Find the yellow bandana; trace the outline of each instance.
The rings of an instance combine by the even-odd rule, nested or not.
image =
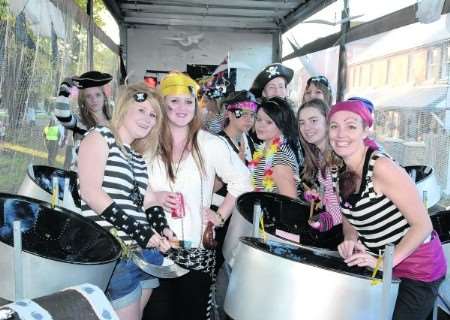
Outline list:
[[[184,94],[192,95],[196,95],[199,89],[199,85],[192,79],[188,76],[178,72],[170,73],[161,80],[160,85],[160,91],[163,96],[174,95],[172,96]]]

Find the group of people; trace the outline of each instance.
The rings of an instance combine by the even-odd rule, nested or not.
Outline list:
[[[214,229],[221,230],[233,212],[237,196],[250,191],[274,192],[288,197],[321,202],[315,214],[309,221],[309,227],[317,232],[327,232],[334,228],[342,228],[343,240],[336,248],[348,265],[374,268],[386,245],[394,244],[394,274],[402,279],[393,319],[426,319],[432,309],[438,287],[446,273],[446,264],[440,243],[412,180],[369,136],[374,120],[373,105],[367,100],[356,97],[331,105],[333,98],[330,84],[324,76],[311,77],[307,82],[302,101],[296,116],[287,95],[287,86],[293,76],[293,71],[277,62],[268,66],[258,75],[249,91],[222,86],[219,91],[213,82],[201,90],[194,80],[181,72],[172,72],[162,79],[156,91],[142,82],[125,86],[120,93],[112,115],[102,86],[111,80],[110,75],[94,71],[62,81],[55,113],[60,122],[74,133],[79,144],[76,162],[83,214],[115,234],[128,248],[140,248],[143,259],[154,264],[162,264],[165,255],[191,271],[180,278],[160,280],[140,270],[127,256],[123,256],[114,271],[106,292],[121,319],[141,319],[145,307],[156,287],[163,301],[153,319],[208,319],[211,314],[212,285],[215,279],[217,242],[214,238]],[[72,112],[69,105],[71,86],[79,87],[79,115]],[[201,108],[206,103],[215,104],[214,108]]]

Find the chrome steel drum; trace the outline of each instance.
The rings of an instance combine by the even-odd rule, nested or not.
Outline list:
[[[355,267],[348,267],[341,258],[333,256],[327,256],[320,253],[291,245],[270,241],[266,244],[261,239],[244,237],[241,241],[241,245],[234,264],[225,300],[224,308],[226,313],[234,319],[241,320],[305,319],[324,320],[362,320],[380,319],[382,310],[383,284],[371,285],[371,271],[365,268]],[[395,279],[392,283],[389,298],[389,315],[392,315],[398,290],[399,282]]]
[[[17,194],[51,203],[52,185],[53,178],[58,178],[58,200],[59,198],[58,206],[62,207],[75,212],[81,213],[80,205],[81,207],[80,199],[77,188],[77,174],[72,171],[68,171],[53,167],[40,165],[34,165],[30,164],[27,170],[27,173],[17,193]],[[66,194],[64,194],[66,178],[69,182]]]
[[[22,246],[23,251],[21,257],[23,268],[23,290],[25,298],[33,298],[49,294],[67,287],[87,282],[95,285],[105,290],[115,265],[121,253],[120,245],[109,233],[92,221],[80,215],[59,207],[52,209],[48,203],[31,198],[15,195],[0,193],[0,297],[9,300],[14,300],[15,284],[14,280],[15,270],[13,260],[14,254],[12,225],[14,220],[21,220]]]
[[[440,211],[430,216],[433,226],[436,231],[437,232],[442,243],[447,262],[447,273],[446,277],[440,286],[439,291],[439,296],[437,302],[440,307],[445,310],[449,311],[448,306],[450,306],[450,211]]]
[[[425,190],[427,197],[427,209],[433,206],[441,199],[441,190],[435,175],[433,168],[429,166],[417,165],[412,166],[405,166],[404,168],[416,184],[418,190],[421,197],[423,197]]]
[[[299,244],[299,238],[302,244],[335,250],[337,246],[342,240],[342,234],[341,227],[334,228],[332,232],[321,233],[312,229],[307,222],[309,218],[309,205],[297,199],[293,199],[289,197],[273,193],[261,192],[250,192],[242,195],[237,199],[236,207],[233,212],[223,246],[223,254],[227,262],[231,265],[233,264],[233,257],[236,253],[240,236],[252,236],[253,228],[253,207],[255,202],[259,201],[264,215],[264,224],[265,230],[268,234],[269,239],[294,244]]]

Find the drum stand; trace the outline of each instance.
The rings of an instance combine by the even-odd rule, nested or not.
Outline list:
[[[382,307],[381,320],[390,320],[391,318],[390,310],[392,310],[390,295],[392,277],[393,257],[394,247],[392,244],[388,244],[385,248],[383,259],[383,286],[382,303]]]
[[[20,300],[24,298],[23,272],[22,257],[22,243],[21,224],[21,220],[15,220],[13,223],[13,232],[14,256],[13,260],[15,277],[14,282],[15,293],[14,294],[14,300],[16,301]]]

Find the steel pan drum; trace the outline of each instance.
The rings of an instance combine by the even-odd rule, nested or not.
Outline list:
[[[24,196],[29,197],[50,203],[51,202],[52,186],[52,181],[55,176],[58,180],[59,190],[58,197],[59,201],[58,205],[69,210],[79,213],[81,213],[81,203],[77,188],[77,174],[72,171],[68,171],[48,166],[38,165],[34,165],[30,164],[27,170],[27,173],[17,193]],[[64,198],[64,185],[67,177],[69,180],[68,192]]]
[[[251,192],[241,195],[237,200],[237,205],[233,212],[223,246],[223,254],[227,262],[232,265],[239,243],[239,237],[252,235],[253,229],[253,207],[255,202],[259,201],[264,215],[265,230],[268,234],[268,239],[294,244],[298,244],[298,239],[292,239],[300,236],[302,244],[335,250],[337,246],[342,240],[342,231],[341,226],[335,227],[331,232],[321,233],[312,229],[307,222],[309,218],[309,205],[302,201],[274,193],[260,192]]]
[[[52,293],[67,287],[87,282],[95,285],[105,290],[115,265],[120,256],[121,250],[117,241],[106,231],[90,220],[80,215],[59,207],[52,209],[48,203],[31,198],[15,195],[0,193],[0,297],[9,300],[14,300],[15,285],[14,280],[15,271],[13,260],[14,254],[12,225],[14,220],[21,220],[22,247],[23,251],[21,255],[22,264],[24,297],[30,299]]]
[[[275,235],[275,230],[280,230],[298,236],[301,228],[306,228],[309,215],[309,206],[304,203],[285,196],[273,193],[261,192],[250,192],[242,195],[237,199],[236,206],[233,212],[223,246],[223,254],[226,261],[231,265],[239,244],[239,238],[242,236],[251,236],[253,231],[253,207],[256,201],[260,202],[264,218],[265,230],[268,234],[269,239],[281,241],[292,242],[289,240]]]
[[[269,241],[265,243],[261,240],[256,238],[242,237],[241,243],[231,275],[224,306],[225,312],[234,319],[241,320],[305,319],[324,320],[362,320],[380,319],[382,309],[382,300],[383,284],[372,286],[370,277],[371,273],[368,269],[357,267],[348,267],[341,258],[317,254],[312,250],[307,250],[296,246]],[[395,280],[391,284],[389,314],[392,315],[397,295],[399,282]]]
[[[417,165],[412,166],[405,166],[404,168],[409,175],[414,180],[418,190],[421,197],[423,197],[424,191],[426,191],[427,197],[427,209],[433,206],[441,199],[441,190],[436,178],[433,168],[429,166]]]
[[[430,216],[433,226],[436,231],[437,232],[442,243],[447,262],[447,273],[446,277],[440,286],[439,291],[438,305],[443,309],[450,313],[449,305],[450,307],[450,211],[440,211]]]

